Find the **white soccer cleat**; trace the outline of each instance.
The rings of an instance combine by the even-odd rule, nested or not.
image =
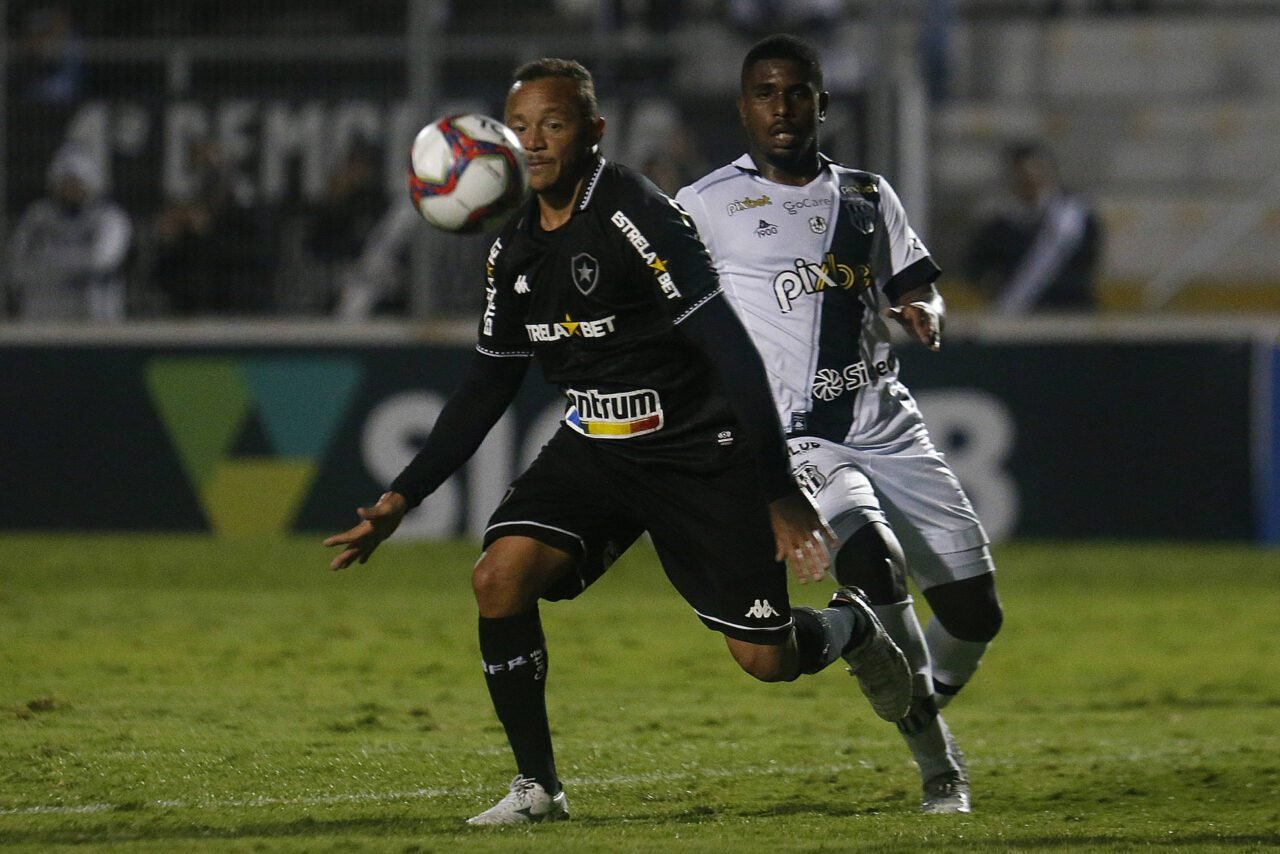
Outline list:
[[[857,678],[861,690],[878,716],[886,721],[897,722],[908,714],[912,698],[912,673],[903,653],[886,632],[862,593],[855,588],[840,588],[834,594],[829,607],[843,606],[858,609],[873,629],[862,642],[844,651],[842,656],[848,665],[849,673]]]
[[[467,825],[492,826],[515,825],[535,822],[564,820],[569,818],[566,795],[563,789],[554,796],[549,795],[540,783],[518,774],[511,783],[509,793],[491,808],[467,820]]]
[[[961,771],[947,771],[933,777],[924,783],[921,811],[926,814],[966,814],[971,812],[971,799],[969,783]]]

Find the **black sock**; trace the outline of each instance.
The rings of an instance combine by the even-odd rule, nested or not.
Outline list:
[[[935,694],[942,695],[948,697],[952,697],[957,694],[963,687],[963,685],[957,686],[952,685],[939,681],[935,678],[933,682],[934,690]]]
[[[487,686],[495,711],[506,732],[520,774],[537,781],[553,796],[560,788],[555,766],[545,700],[545,689],[548,660],[539,612],[535,611],[502,618],[479,618],[479,641]]]
[[[938,715],[939,711],[935,698],[932,694],[913,697],[907,715],[896,723],[899,732],[906,736],[917,736],[924,732]]]
[[[862,639],[865,635],[865,628],[859,612],[847,607],[840,610],[826,609],[819,611],[805,607],[794,607],[792,611],[800,670],[804,674],[815,674],[831,664],[852,642],[851,638]]]

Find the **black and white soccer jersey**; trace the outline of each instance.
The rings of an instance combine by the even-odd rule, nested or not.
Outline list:
[[[713,259],[722,286],[762,354],[782,423],[790,436],[813,435],[833,442],[869,444],[891,440],[919,423],[918,411],[906,388],[897,381],[897,361],[892,352],[886,314],[896,297],[935,280],[941,272],[911,227],[893,187],[881,176],[844,167],[824,158],[821,174],[805,186],[782,185],[763,178],[748,154],[681,190],[676,200],[688,211]]]
[[[558,385],[568,398],[565,425],[609,450],[629,455],[643,448],[645,460],[695,461],[714,447],[733,443],[735,421],[726,399],[712,388],[713,373],[706,357],[676,331],[676,327],[709,300],[720,296],[720,287],[710,259],[685,213],[649,181],[628,168],[600,158],[568,223],[548,233],[540,227],[536,198],[531,200],[508,222],[490,249],[487,266],[487,304],[480,323],[477,349],[490,356],[512,358],[536,357],[548,382]]]

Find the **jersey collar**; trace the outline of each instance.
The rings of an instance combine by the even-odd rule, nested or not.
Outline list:
[[[596,154],[596,163],[586,183],[581,197],[576,207],[577,212],[585,211],[592,198],[604,168],[606,161],[603,155]]]
[[[746,152],[731,164],[744,172],[748,172],[759,176],[761,173],[750,154]],[[824,170],[835,164],[833,160],[821,152],[818,155],[821,166]]]

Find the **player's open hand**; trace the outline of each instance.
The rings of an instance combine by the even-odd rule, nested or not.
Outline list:
[[[833,531],[806,495],[798,491],[771,502],[769,508],[776,546],[775,559],[787,561],[798,580],[802,583],[821,580],[831,563],[832,551],[838,541]]]
[[[366,562],[380,543],[387,538],[396,530],[407,511],[406,499],[396,491],[383,494],[374,506],[369,508],[361,507],[356,510],[361,522],[344,533],[329,536],[322,542],[326,547],[343,546],[347,547],[330,562],[330,570],[342,570],[357,561],[362,564]]]
[[[890,316],[897,320],[913,338],[933,351],[939,351],[941,343],[942,316],[933,304],[927,301],[915,301],[905,305],[893,307],[889,311]]]

